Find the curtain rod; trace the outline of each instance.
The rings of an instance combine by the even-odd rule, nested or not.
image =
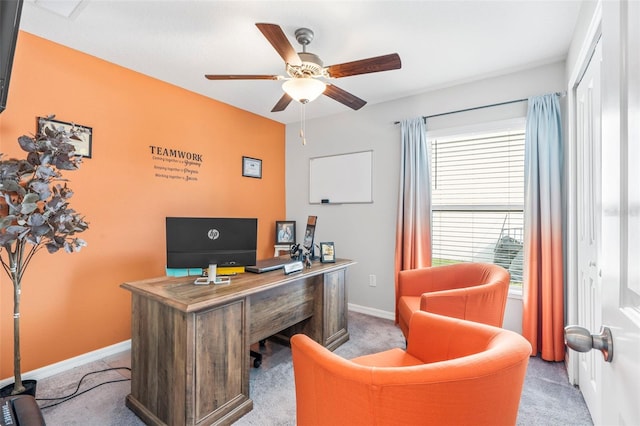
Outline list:
[[[486,108],[491,107],[500,106],[509,104],[523,102],[528,100],[528,98],[524,98],[520,99],[514,100],[474,107],[441,113],[426,116],[422,116],[423,120],[431,118],[453,114]],[[566,95],[566,92],[555,92],[556,95],[563,97]],[[400,121],[395,121],[394,124],[400,124]]]

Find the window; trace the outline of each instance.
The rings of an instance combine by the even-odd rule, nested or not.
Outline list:
[[[524,182],[524,121],[519,121],[517,126],[506,129],[487,131],[431,139],[432,193],[432,250],[433,264],[437,265],[469,261],[497,263],[511,272],[512,287],[522,287]]]

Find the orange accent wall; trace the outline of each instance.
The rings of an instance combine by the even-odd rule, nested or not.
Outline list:
[[[24,276],[21,312],[22,371],[25,372],[130,339],[130,294],[118,286],[123,282],[164,275],[165,253],[164,217],[172,216],[258,217],[258,257],[272,257],[275,220],[285,220],[285,126],[280,124],[21,31],[15,55],[7,108],[0,116],[0,151],[9,157],[23,156],[16,140],[21,134],[35,133],[36,117],[56,114],[56,119],[93,127],[92,158],[85,159],[80,170],[64,173],[74,193],[70,206],[87,217],[91,228],[81,235],[89,245],[78,253],[38,253]],[[150,145],[192,152],[203,155],[195,181],[157,177],[159,161],[152,157]],[[0,379],[13,376],[13,302],[11,282],[3,271],[0,280]],[[242,155],[263,160],[263,179],[242,177]]]

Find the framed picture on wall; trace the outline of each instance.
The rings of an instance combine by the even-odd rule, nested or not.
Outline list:
[[[335,251],[333,242],[321,242],[320,247],[321,263],[331,263],[335,262]]]
[[[289,244],[296,244],[296,221],[276,221],[276,244],[280,245]]]
[[[55,120],[51,118],[37,117],[37,132],[40,133],[45,127],[49,127],[57,129],[61,129],[71,134],[69,142],[75,147],[76,154],[83,156],[81,157],[91,158],[92,154],[92,128],[72,123]]]
[[[258,178],[262,178],[262,160],[254,158],[243,156],[242,159],[242,175],[247,177]]]

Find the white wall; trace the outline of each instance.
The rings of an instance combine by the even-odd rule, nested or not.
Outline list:
[[[366,106],[358,111],[345,110],[342,114],[306,121],[306,134],[307,145],[303,145],[299,136],[300,124],[288,124],[286,136],[286,180],[287,220],[297,220],[299,241],[308,215],[317,215],[316,241],[334,241],[337,256],[358,261],[348,272],[349,302],[352,308],[389,318],[394,318],[394,266],[396,214],[398,201],[400,128],[395,121],[518,99],[565,90],[565,63],[559,62],[423,93],[395,101]],[[316,205],[308,203],[309,158],[354,152],[373,149],[374,155],[373,178],[373,204]],[[513,104],[428,119],[426,128],[434,130],[526,116],[527,102]],[[505,328],[521,331],[521,303],[518,299],[508,301]],[[369,286],[369,275],[375,275],[377,287]],[[388,78],[395,78],[392,70]],[[300,108],[297,103],[289,107]],[[356,94],[366,99],[366,94]],[[313,102],[306,107],[313,108]]]

